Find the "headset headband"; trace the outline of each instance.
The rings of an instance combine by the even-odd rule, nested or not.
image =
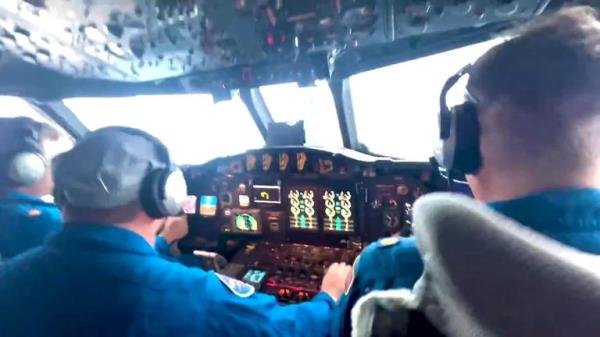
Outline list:
[[[447,103],[447,97],[448,93],[464,75],[469,74],[472,68],[472,64],[468,64],[461,68],[458,72],[447,79],[441,91],[439,101],[440,99],[440,114],[439,118],[440,130],[440,139],[448,139],[450,135],[451,120],[451,116],[450,109]]]

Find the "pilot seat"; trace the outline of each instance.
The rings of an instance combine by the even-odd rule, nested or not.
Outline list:
[[[493,211],[482,204],[466,197],[445,193],[435,193],[422,198],[415,204],[414,213],[416,239],[425,264],[424,274],[412,291],[407,289],[372,292],[359,300],[352,313],[353,337],[384,336],[505,336],[597,336],[600,329],[598,314],[600,307],[600,257],[578,251],[557,242]]]

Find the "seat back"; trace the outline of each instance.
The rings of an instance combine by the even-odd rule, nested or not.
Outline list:
[[[409,289],[392,289],[394,290],[374,291],[362,297],[357,303],[352,310],[352,337],[443,337],[444,335],[440,332],[417,306],[418,304],[414,295]]]
[[[417,243],[425,264],[424,276],[415,289],[417,304],[437,326],[449,336],[597,336],[600,332],[600,258],[563,245],[495,212],[484,205],[467,197],[445,193],[427,195],[418,200],[413,210]]]

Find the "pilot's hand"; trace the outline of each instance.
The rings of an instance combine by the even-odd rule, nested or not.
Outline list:
[[[170,217],[166,218],[165,224],[163,230],[158,234],[166,240],[169,245],[181,239],[187,235],[189,231],[189,227],[188,223],[187,216],[183,215],[183,216],[174,217]]]
[[[322,281],[321,288],[322,291],[328,294],[337,302],[341,296],[346,289],[346,284],[350,274],[352,271],[352,267],[344,263],[333,263],[329,268],[326,273]]]

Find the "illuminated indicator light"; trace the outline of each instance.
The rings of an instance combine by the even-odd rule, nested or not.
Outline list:
[[[248,207],[250,203],[250,199],[248,195],[239,195],[239,203],[240,207]]]
[[[216,215],[217,209],[217,197],[215,196],[201,196],[200,201],[200,215],[202,216],[211,217]],[[195,207],[195,200],[194,202],[194,209]]]
[[[267,39],[267,44],[272,47],[275,44],[274,37],[272,34],[268,34]]]
[[[184,204],[183,205],[183,213],[186,214],[195,214],[196,212],[196,207],[197,197],[195,196],[188,196],[185,200]],[[216,209],[215,212],[216,214]]]

